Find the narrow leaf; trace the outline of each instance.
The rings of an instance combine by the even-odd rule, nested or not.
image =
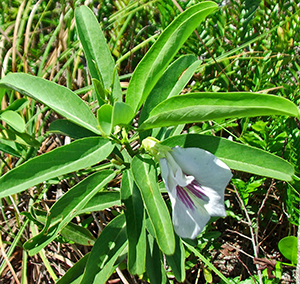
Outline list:
[[[133,180],[131,172],[128,170],[123,174],[121,188],[121,193],[122,201],[126,208],[125,212],[126,222],[126,227],[128,242],[128,268],[131,274],[135,274],[140,275],[145,272],[146,250],[146,240],[145,217],[145,211],[142,198],[139,190]]]
[[[174,253],[175,249],[175,238],[172,224],[169,212],[164,201],[162,197],[158,186],[157,175],[154,162],[149,156],[145,155],[146,156],[135,156],[132,161],[131,168],[133,175],[134,180],[141,192],[142,197],[147,211],[154,228],[156,240],[162,251],[166,254],[170,255]]]
[[[175,277],[178,282],[183,283],[185,279],[185,252],[184,247],[180,238],[176,235],[175,234],[175,238],[176,244],[175,253],[172,255],[166,255],[166,259],[170,266]]]
[[[213,136],[194,134],[183,134],[185,135],[174,136],[163,141],[162,144],[173,147],[177,145],[185,148],[192,147],[200,148],[208,151],[215,155],[228,165],[232,169],[252,173],[260,176],[264,176],[281,180],[291,181],[294,173],[294,169],[292,165],[283,159],[267,152],[250,146],[245,145],[222,138]]]
[[[104,89],[109,90],[113,83],[113,95],[115,101],[121,101],[122,96],[120,83],[119,78],[117,72],[114,76],[114,69],[115,63],[110,51],[107,45],[106,41],[99,24],[93,12],[86,6],[82,5],[75,10],[75,20],[79,38],[84,50],[85,55],[87,60],[89,71],[92,77],[103,83]]]
[[[120,255],[126,246],[127,242],[126,230],[125,223],[125,216],[122,214],[112,220],[104,229],[97,240],[90,254],[90,256],[87,262],[86,268],[81,284],[93,284],[91,283],[100,284],[104,284],[112,273],[114,269],[114,265],[117,259]]]
[[[83,127],[76,124],[69,120],[63,119],[56,119],[51,123],[49,127],[48,132],[53,133],[57,133],[62,134],[66,136],[70,136],[71,138],[78,139],[87,137],[96,136],[97,135],[93,132]]]
[[[120,193],[115,191],[110,191],[106,192],[100,192],[98,193],[94,196],[89,201],[84,207],[84,208],[80,210],[78,214],[79,214],[96,211],[100,211],[113,206],[120,206],[121,204],[120,197]]]
[[[147,97],[157,82],[168,65],[181,47],[190,35],[205,17],[217,8],[217,4],[210,1],[206,1],[193,6],[188,9],[179,15],[163,32],[155,43],[149,50],[140,62],[134,72],[128,87],[126,98],[126,103],[128,103],[136,113]]]
[[[85,256],[75,263],[75,265],[70,268],[63,277],[56,282],[56,284],[80,284],[86,266],[90,253],[89,253],[85,255]]]
[[[229,118],[235,118],[259,116],[279,115],[298,116],[299,112],[297,106],[290,101],[282,97],[257,93],[238,92],[236,93],[194,93],[172,97],[164,101],[152,110],[147,120],[143,122],[139,129],[140,130],[144,130],[152,128],[182,124],[199,122],[209,120]]]
[[[139,125],[148,117],[151,110],[155,107],[160,103],[168,98],[171,93],[173,93],[174,88],[178,82],[182,73],[194,62],[198,59],[193,55],[185,55],[180,57],[169,66],[162,75],[150,93],[146,100],[141,112],[139,120]],[[181,90],[178,90],[178,93],[175,95],[178,95]]]
[[[16,193],[20,192],[28,188],[51,178],[91,166],[105,159],[111,152],[114,146],[109,140],[98,137],[90,137],[75,141],[70,144],[60,147],[40,156],[38,156],[30,160],[18,167],[10,171],[0,178],[0,198]]]
[[[7,88],[12,89],[37,100],[47,105],[58,113],[64,117],[69,119],[73,122],[84,127],[97,134],[101,134],[97,127],[97,121],[90,109],[77,95],[67,88],[59,85],[47,80],[27,74],[19,73],[11,73],[0,80],[0,88]]]
[[[96,173],[88,177],[79,183],[62,196],[51,208],[49,217],[47,219],[46,224],[43,230],[36,236],[25,243],[24,247],[28,250],[30,255],[34,255],[56,238],[59,233],[64,227],[64,226],[70,222],[87,203],[90,199],[114,177],[115,173],[111,171],[107,170]]]

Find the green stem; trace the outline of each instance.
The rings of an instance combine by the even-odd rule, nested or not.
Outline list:
[[[214,265],[201,254],[192,246],[184,241],[183,241],[186,247],[191,251],[204,263],[213,271],[227,284],[228,284],[232,283],[232,279],[231,282],[214,266]]]

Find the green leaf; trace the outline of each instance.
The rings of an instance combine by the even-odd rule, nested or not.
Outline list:
[[[95,238],[89,230],[79,225],[70,222],[61,230],[61,234],[62,236],[70,241],[80,245],[87,246],[93,246],[95,242]]]
[[[23,132],[25,131],[25,123],[22,117],[16,112],[11,110],[9,110],[2,112],[0,115],[0,120],[2,120],[12,127],[15,130],[22,133]]]
[[[150,93],[146,100],[141,112],[139,120],[140,125],[147,117],[148,119],[149,114],[153,108],[163,101],[169,97],[171,93],[174,93],[176,88],[176,95],[178,95],[182,89],[178,88],[178,83],[181,75],[191,64],[198,59],[193,55],[185,55],[180,57],[169,66],[162,75]]]
[[[56,284],[80,284],[82,278],[90,253],[88,253],[82,258],[73,265],[66,273],[63,277],[56,282]]]
[[[53,133],[57,133],[62,134],[66,136],[70,136],[71,138],[78,139],[87,137],[96,136],[97,135],[93,132],[87,129],[76,124],[69,120],[63,119],[57,119],[51,123],[49,127],[48,132]]]
[[[21,152],[21,149],[18,149],[16,143],[12,141],[7,141],[3,139],[0,139],[0,151],[2,151],[3,152],[19,158],[22,156],[20,152]]]
[[[64,117],[69,119],[73,122],[97,134],[101,134],[97,127],[97,121],[87,105],[77,95],[67,88],[59,85],[47,80],[27,74],[21,73],[11,73],[0,80],[0,88],[7,88],[12,89],[37,100],[47,105],[58,113]]]
[[[111,134],[112,126],[112,116],[113,108],[111,105],[105,104],[99,108],[97,112],[97,116],[101,132],[102,132],[104,136],[107,136]]]
[[[182,124],[199,122],[209,120],[229,118],[235,118],[259,116],[279,115],[298,116],[299,112],[297,106],[290,101],[282,97],[257,93],[237,92],[235,93],[193,93],[172,97],[162,102],[151,111],[148,119],[142,123],[138,130],[144,130],[152,128]]]
[[[177,145],[184,148],[193,147],[201,148],[210,152],[218,157],[232,169],[252,173],[260,176],[264,176],[281,180],[291,181],[294,173],[294,169],[292,165],[283,159],[267,152],[250,146],[245,145],[222,138],[213,136],[194,134],[183,134],[185,135],[174,136],[163,141],[162,144],[173,147]]]
[[[159,190],[157,178],[157,174],[154,161],[147,155],[143,156],[134,156],[131,164],[131,168],[134,180],[141,192],[142,197],[147,211],[155,232],[156,241],[163,252],[168,255],[172,255],[175,250],[175,238],[172,224],[169,212]]]
[[[126,101],[136,113],[143,103],[157,82],[168,65],[181,47],[190,35],[205,17],[217,8],[217,4],[210,1],[206,1],[193,6],[182,13],[165,29],[158,39],[149,50],[140,62],[135,70],[131,79],[127,90]]]
[[[89,212],[100,211],[113,206],[121,206],[120,195],[120,193],[116,191],[109,191],[107,192],[100,192],[93,196],[84,207],[84,208],[80,210],[78,214],[86,213]]]
[[[113,127],[117,125],[128,125],[131,121],[134,115],[134,113],[131,107],[125,103],[121,102],[117,102],[114,104],[113,113],[113,119],[112,121]]]
[[[157,244],[157,243],[151,234],[147,234],[147,254],[146,265],[147,273],[151,283],[155,284],[159,284],[168,283],[168,281],[164,267],[164,266],[161,259],[162,258],[161,253]]]
[[[3,138],[9,141],[9,140],[14,141],[20,144],[28,146],[36,147],[40,147],[41,143],[32,136],[26,133],[22,133],[15,131],[13,131],[9,129],[6,129],[1,132]]]
[[[185,279],[185,250],[181,240],[177,235],[175,235],[175,239],[176,243],[175,252],[173,255],[166,255],[166,259],[171,268],[173,273],[175,277],[178,282],[183,283]]]
[[[127,244],[127,240],[125,222],[125,218],[124,214],[122,214],[112,220],[104,229],[97,240],[90,254],[90,256],[87,262],[86,268],[81,284],[93,284],[91,283],[100,284],[105,283],[114,270],[115,266],[115,262],[125,248]]]
[[[94,174],[88,177],[79,183],[62,196],[50,209],[50,214],[46,221],[46,224],[43,230],[36,236],[25,243],[24,246],[25,249],[29,250],[29,255],[34,255],[56,238],[59,233],[78,213],[96,193],[104,187],[115,175],[114,171],[106,170]]]
[[[22,98],[20,99],[14,100],[10,105],[5,108],[5,110],[0,110],[0,114],[4,112],[5,111],[9,110],[16,111],[20,111],[24,109],[29,103],[28,99],[26,98]]]
[[[83,5],[75,9],[75,20],[79,38],[84,50],[85,55],[87,60],[89,70],[91,77],[96,79],[102,83],[104,87],[108,91],[113,83],[113,95],[115,101],[122,101],[122,95],[121,88],[117,72],[114,76],[114,71],[115,63],[110,51],[108,47],[104,36],[102,32],[99,24],[93,12],[86,6]]]
[[[283,256],[292,262],[292,264],[297,264],[298,243],[298,241],[297,237],[293,236],[289,236],[284,238],[279,241],[278,246],[279,250]]]
[[[125,212],[126,222],[126,227],[128,242],[128,268],[131,274],[135,274],[140,275],[145,272],[146,252],[146,240],[145,217],[145,212],[143,201],[139,190],[133,180],[131,172],[128,170],[123,173],[121,188],[121,193],[122,201],[126,208]]]
[[[77,140],[67,145],[57,148],[52,151],[34,158],[7,173],[0,178],[0,198],[23,191],[30,187],[49,179],[91,166],[105,159],[111,152],[114,146],[109,140],[99,137],[91,137]]]

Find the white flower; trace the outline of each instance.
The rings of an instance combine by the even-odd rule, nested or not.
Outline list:
[[[228,166],[209,152],[198,148],[182,148],[178,146],[172,148],[160,145],[151,138],[147,138],[146,144],[143,140],[144,148],[159,158],[161,170],[161,174],[170,198],[173,207],[172,218],[175,231],[180,237],[194,239],[204,228],[211,216],[226,216],[224,204],[224,192],[225,188],[232,176],[230,169]]]

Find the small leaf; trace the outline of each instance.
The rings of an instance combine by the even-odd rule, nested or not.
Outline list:
[[[298,241],[297,237],[293,236],[289,236],[284,238],[279,241],[278,246],[279,250],[283,256],[292,262],[292,264],[297,264],[298,245]]]
[[[243,92],[231,93],[193,93],[172,97],[162,102],[151,111],[148,119],[141,124],[138,130],[144,130],[157,127],[169,126],[181,124],[192,123],[216,119],[249,117],[258,116],[281,115],[295,116],[296,118],[299,114],[297,106],[290,101],[282,97],[257,93],[249,93]]]
[[[0,120],[2,120],[12,127],[12,128],[18,132],[22,132],[21,133],[25,131],[25,123],[23,119],[17,112],[9,110],[5,111],[0,114]]]
[[[155,232],[156,241],[163,252],[168,255],[172,255],[175,250],[175,238],[172,224],[170,215],[168,210],[159,190],[157,178],[157,174],[154,161],[147,155],[143,156],[134,156],[131,164],[131,168],[134,180],[141,192],[142,197],[147,211]]]
[[[117,125],[127,125],[131,122],[132,118],[134,115],[134,113],[131,107],[125,103],[121,102],[117,102],[114,104],[113,113],[113,127]]]
[[[113,108],[111,105],[105,104],[99,108],[97,112],[97,116],[100,128],[101,131],[104,136],[107,136],[111,134],[112,126],[112,116]]]

